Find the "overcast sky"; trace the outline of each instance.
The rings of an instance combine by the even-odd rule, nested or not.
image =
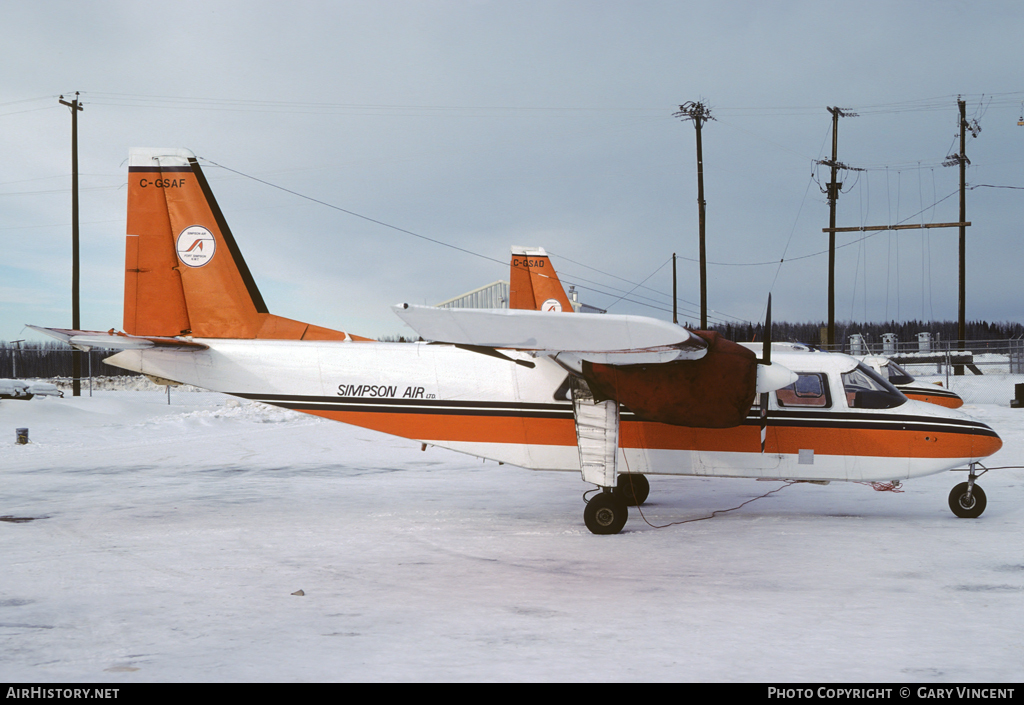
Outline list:
[[[23,324],[71,327],[70,110],[57,102],[81,90],[79,121],[83,328],[121,328],[127,159],[131,147],[186,147],[196,152],[272,313],[374,337],[409,332],[388,307],[401,301],[429,305],[507,277],[510,246],[544,246],[565,282],[577,284],[583,301],[611,311],[671,318],[671,254],[678,253],[682,320],[699,321],[695,130],[672,115],[682,102],[704,100],[716,119],[703,128],[711,322],[760,320],[770,290],[776,320],[825,321],[827,314],[827,169],[814,161],[831,157],[831,105],[859,113],[839,123],[839,160],[862,171],[843,173],[838,226],[957,221],[958,170],[941,164],[958,146],[958,94],[983,131],[968,140],[967,317],[971,320],[1023,320],[1020,234],[1024,188],[1024,79],[1024,4],[1017,2],[673,2],[527,1],[199,2],[0,2],[2,82],[0,92],[0,339],[36,338]],[[841,234],[837,256],[837,320],[957,319],[957,230],[933,229]]]

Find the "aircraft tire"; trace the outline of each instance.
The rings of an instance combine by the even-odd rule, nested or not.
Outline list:
[[[956,516],[962,518],[977,518],[985,511],[987,500],[985,493],[979,485],[975,484],[969,502],[966,496],[969,483],[964,482],[955,486],[949,494],[949,507]]]
[[[628,518],[628,509],[626,503],[618,493],[601,492],[588,502],[584,511],[584,520],[587,527],[594,534],[602,535],[617,534],[622,530]]]
[[[648,480],[643,474],[635,473],[624,474],[618,475],[616,490],[628,506],[638,506],[644,503],[648,497],[650,492],[650,485]]]

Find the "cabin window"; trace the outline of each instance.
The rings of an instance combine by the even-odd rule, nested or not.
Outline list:
[[[850,372],[841,375],[849,408],[885,409],[899,406],[907,401],[906,397],[889,382],[883,378],[870,368],[862,363]]]
[[[776,398],[780,407],[808,407],[827,408],[831,406],[826,375],[819,373],[798,373],[797,381],[786,387],[776,390]]]

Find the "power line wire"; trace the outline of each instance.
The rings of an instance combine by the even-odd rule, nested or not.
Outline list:
[[[313,197],[298,192],[231,168],[204,157],[200,157],[207,163],[230,172],[295,196],[393,230],[439,245],[465,253],[507,267],[508,262],[499,260],[490,256],[476,252],[390,224],[375,218],[369,217]],[[672,310],[627,298],[632,291],[618,297],[617,301],[624,300],[637,304],[665,311]],[[615,296],[599,290],[577,285],[578,288],[590,290],[608,295]],[[560,275],[568,283],[573,283],[571,278]],[[642,285],[641,281],[634,289]]]

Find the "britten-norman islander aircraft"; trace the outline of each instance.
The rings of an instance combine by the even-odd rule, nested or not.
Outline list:
[[[601,490],[585,504],[584,522],[594,534],[618,534],[628,518],[628,506],[642,503],[649,493],[648,474],[760,478],[826,483],[830,481],[894,482],[969,465],[970,475],[950,494],[950,506],[958,516],[979,516],[986,496],[975,483],[979,461],[1001,448],[1001,438],[989,427],[958,412],[911,400],[852,357],[822,353],[773,353],[766,344],[759,360],[754,351],[710,333],[640,316],[568,314],[572,307],[543,249],[514,248],[510,287],[513,309],[445,309],[399,304],[394,310],[428,343],[385,343],[272,315],[268,310],[193,153],[182,149],[134,149],[130,153],[123,330],[102,332],[35,328],[83,349],[98,347],[121,349],[106,362],[161,380],[188,384],[327,418],[529,469],[574,471]]]

